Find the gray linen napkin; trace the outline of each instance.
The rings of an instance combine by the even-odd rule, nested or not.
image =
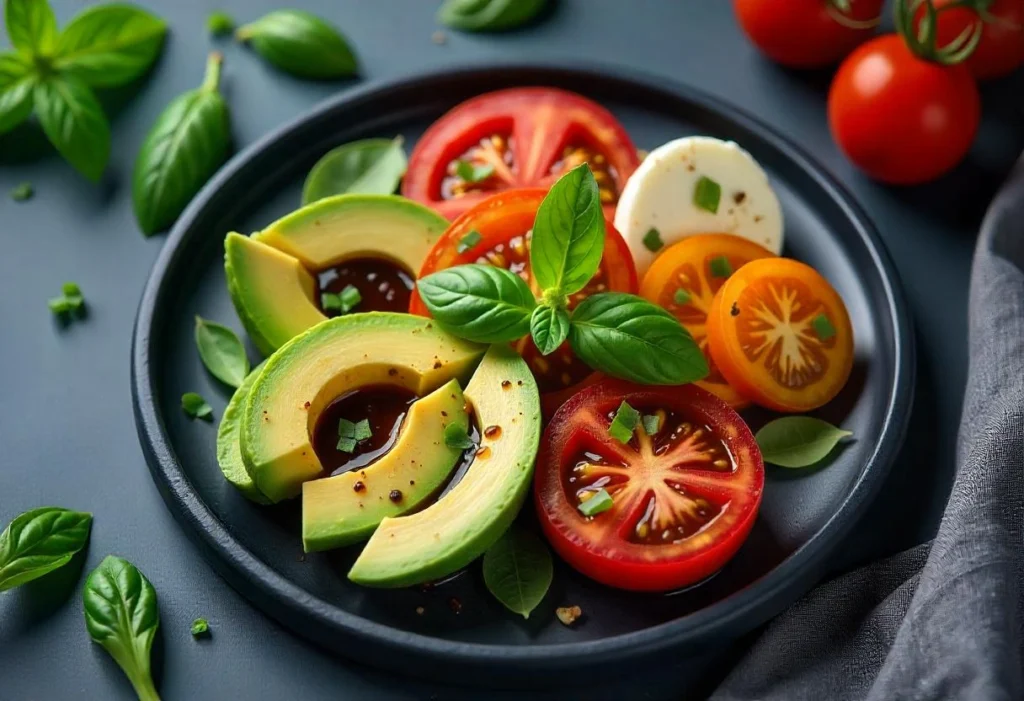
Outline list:
[[[1024,157],[990,207],[982,227],[973,264],[970,297],[970,367],[959,437],[956,479],[935,540],[823,584],[770,624],[712,697],[716,701],[777,700],[948,700],[993,701],[1024,698],[1022,675],[1024,624],[1022,581],[1024,566]]]

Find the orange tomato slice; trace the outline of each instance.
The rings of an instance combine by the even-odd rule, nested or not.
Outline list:
[[[730,385],[757,404],[783,412],[804,412],[820,407],[835,397],[847,382],[852,368],[854,353],[853,331],[846,308],[841,298],[828,282],[810,266],[791,259],[766,258],[751,262],[730,277],[715,296],[707,321],[708,342],[714,362]]]
[[[661,252],[646,273],[641,284],[640,295],[671,312],[692,335],[707,359],[710,371],[706,379],[695,383],[725,401],[734,408],[744,407],[750,402],[730,385],[715,364],[708,347],[706,326],[714,295],[734,272],[751,261],[763,258],[775,257],[773,253],[747,239],[727,234],[706,234],[686,238]]]

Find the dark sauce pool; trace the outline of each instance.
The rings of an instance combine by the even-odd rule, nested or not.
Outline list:
[[[380,311],[407,312],[414,283],[414,278],[396,263],[380,258],[367,257],[348,260],[334,267],[318,271],[319,291],[317,298],[317,304],[328,317],[337,316],[340,312],[333,310],[327,311],[322,308],[320,294],[325,293],[339,294],[350,285],[355,287],[361,295],[361,302],[351,311],[356,312]]]

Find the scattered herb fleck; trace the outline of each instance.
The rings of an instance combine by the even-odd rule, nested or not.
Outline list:
[[[692,296],[684,289],[680,288],[675,291],[673,298],[674,302],[679,305],[683,305],[689,302]]]
[[[651,415],[644,415],[642,418],[642,424],[645,432],[648,436],[652,436],[658,433],[661,427],[661,417],[655,413]]]
[[[603,487],[595,492],[590,492],[591,496],[579,504],[577,508],[584,516],[591,517],[608,510],[613,506],[613,498]]]
[[[347,285],[341,292],[337,294],[326,292],[321,294],[321,306],[326,311],[335,311],[341,314],[346,314],[350,312],[362,301],[361,294],[355,286],[351,285]]]
[[[23,182],[11,190],[10,197],[17,202],[23,202],[32,198],[34,194],[34,189],[31,183],[27,182]]]
[[[197,639],[201,637],[209,637],[209,626],[208,621],[204,618],[196,618],[192,624],[190,632],[192,636]]]
[[[837,333],[835,328],[827,315],[823,313],[816,316],[811,323],[816,334],[821,341],[826,341],[834,337]]]
[[[472,249],[482,241],[482,235],[476,230],[472,230],[461,238],[457,245],[457,252],[460,254],[464,253]]]
[[[207,27],[211,35],[219,37],[230,34],[234,31],[236,24],[232,17],[227,13],[223,11],[214,11],[207,17]]]
[[[628,443],[631,439],[634,431],[640,419],[640,415],[638,411],[631,406],[624,400],[617,410],[608,429],[609,434],[618,441],[624,444]]]
[[[644,235],[643,242],[644,246],[651,252],[657,252],[665,245],[661,239],[659,230],[653,227]]]
[[[463,161],[459,160],[456,165],[456,173],[458,177],[467,182],[472,183],[477,183],[487,179],[494,173],[494,165],[488,164],[478,165],[468,161]]]
[[[51,311],[56,315],[64,317],[71,314],[79,315],[84,312],[85,302],[81,291],[78,285],[73,282],[65,282],[62,287],[62,296],[48,300],[48,305]]]
[[[710,259],[710,272],[713,278],[728,278],[734,272],[732,267],[728,260],[725,256],[718,256]]]
[[[341,418],[339,421],[337,449],[342,452],[349,453],[353,453],[358,443],[371,437],[372,433],[367,419],[363,419],[357,423]]]
[[[445,427],[444,436],[446,447],[463,450],[474,448],[475,444],[463,427],[455,423],[451,423]]]
[[[694,193],[694,204],[699,208],[712,213],[717,213],[719,207],[721,195],[721,187],[719,183],[705,176],[701,176],[697,182]]]
[[[213,417],[212,412],[212,408],[201,395],[193,392],[187,392],[182,397],[181,401],[182,409],[189,418],[194,419],[200,419],[208,421],[212,421]]]

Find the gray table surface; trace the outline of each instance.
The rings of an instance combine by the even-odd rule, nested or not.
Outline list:
[[[278,6],[278,0],[143,2],[168,19],[172,32],[152,77],[136,89],[106,95],[115,138],[111,163],[101,185],[89,185],[25,129],[0,143],[0,522],[36,505],[55,504],[95,513],[91,546],[79,565],[90,570],[109,552],[134,561],[158,588],[162,623],[155,663],[165,699],[334,699],[482,698],[482,693],[461,691],[378,673],[330,655],[293,636],[258,612],[217,577],[169,514],[150,479],[135,433],[129,388],[129,345],[139,294],[165,237],[142,238],[131,214],[129,180],[135,154],[155,116],[173,96],[198,84],[210,42],[203,25],[209,11],[223,8],[244,22]],[[435,0],[296,0],[291,4],[320,13],[344,29],[361,57],[366,82],[492,60],[605,61],[698,86],[756,114],[805,146],[847,185],[875,220],[897,264],[916,320],[919,357],[917,397],[907,446],[882,496],[836,564],[838,569],[929,537],[948,490],[966,366],[966,295],[973,239],[985,205],[1024,143],[1022,74],[985,89],[985,121],[969,163],[935,185],[897,190],[864,179],[843,159],[829,137],[824,109],[828,75],[789,73],[762,60],[740,35],[726,0],[563,0],[541,25],[502,36],[448,35],[444,46],[433,43]],[[133,698],[130,687],[115,665],[86,637],[81,609],[82,578],[71,568],[53,581],[0,595],[0,701]],[[301,82],[276,72],[231,42],[221,42],[226,55],[225,77],[237,145],[242,147],[348,85]],[[679,663],[627,686],[630,698],[675,698],[693,686],[693,665]],[[90,304],[90,318],[63,330],[54,323],[44,304],[68,278],[79,282]],[[531,695],[540,698],[622,698],[622,688],[570,679],[576,691]],[[29,203],[15,204],[5,194],[24,179],[34,183],[37,195]],[[210,641],[193,642],[187,628],[200,615],[210,620],[214,633]],[[65,21],[88,2],[54,0],[58,18]]]

